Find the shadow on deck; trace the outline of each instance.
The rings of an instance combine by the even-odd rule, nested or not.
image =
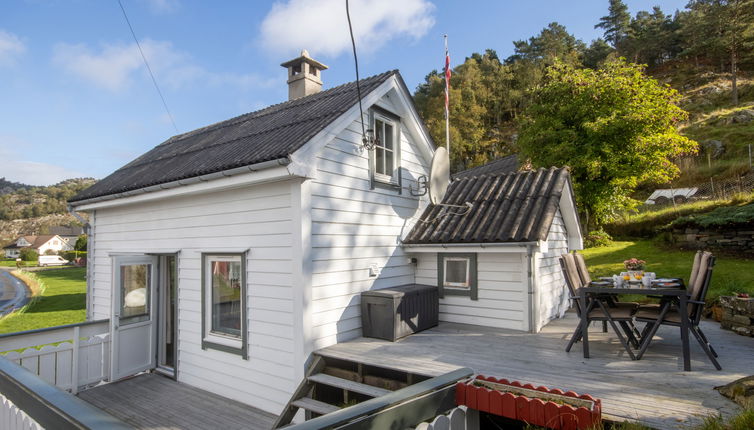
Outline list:
[[[267,430],[271,428],[276,416],[252,407],[173,380],[156,374],[143,374],[125,380],[92,388],[80,393],[79,397],[138,429],[202,429],[224,429]]]
[[[716,322],[702,322],[702,328],[720,355],[721,371],[716,370],[693,338],[691,346],[692,372],[684,372],[680,349],[680,336],[677,328],[662,327],[641,361],[631,361],[612,332],[604,333],[594,324],[590,330],[590,359],[583,359],[581,344],[577,343],[568,354],[564,349],[577,322],[576,316],[570,312],[565,318],[553,321],[537,334],[444,323],[435,328],[408,337],[393,343],[374,339],[360,338],[316,351],[321,355],[434,376],[462,367],[470,367],[478,373],[589,394],[602,399],[605,419],[638,421],[659,429],[685,428],[700,421],[703,416],[720,413],[727,416],[738,411],[738,406],[714,391],[714,387],[751,374],[754,368],[754,338],[743,337],[721,329]]]

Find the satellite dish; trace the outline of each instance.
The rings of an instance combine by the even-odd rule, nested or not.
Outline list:
[[[450,182],[449,161],[449,157],[448,152],[445,147],[438,147],[433,156],[429,177],[428,191],[431,204],[440,204],[446,193]]]

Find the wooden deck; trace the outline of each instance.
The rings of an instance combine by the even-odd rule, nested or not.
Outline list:
[[[570,312],[565,318],[553,321],[538,334],[534,334],[444,323],[433,329],[410,336],[394,343],[373,339],[361,338],[319,350],[318,354],[435,376],[460,367],[470,367],[478,373],[590,394],[602,399],[604,418],[616,420],[635,420],[659,429],[685,428],[700,421],[703,416],[720,413],[727,415],[737,412],[739,406],[720,395],[712,388],[754,373],[754,338],[743,337],[720,329],[716,322],[702,322],[702,328],[718,352],[723,370],[717,371],[693,338],[691,342],[692,372],[684,372],[680,351],[680,337],[677,328],[662,327],[642,360],[631,361],[612,332],[604,333],[595,325],[590,329],[591,359],[584,359],[580,342],[567,354],[564,349],[577,321],[576,316]]]
[[[205,429],[224,429],[267,430],[271,428],[276,416],[241,403],[207,392],[156,374],[143,374],[126,380],[91,388],[80,393],[79,397],[138,429],[162,430]]]

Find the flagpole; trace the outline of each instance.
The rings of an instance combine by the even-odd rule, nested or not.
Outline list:
[[[450,149],[449,126],[449,89],[450,81],[449,83],[450,73],[450,61],[448,49],[448,44],[447,35],[444,35],[445,55],[445,111],[445,116],[446,122],[445,126],[446,142],[446,148],[450,156]]]

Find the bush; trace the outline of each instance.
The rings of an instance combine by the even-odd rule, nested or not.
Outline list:
[[[39,256],[37,251],[33,249],[29,248],[22,248],[20,251],[20,258],[24,261],[37,261]]]
[[[67,260],[71,262],[72,262],[77,258],[86,258],[88,252],[84,251],[63,251],[61,254],[62,257]]]
[[[612,242],[612,237],[608,233],[603,230],[590,231],[585,238],[584,243],[585,248],[590,248],[606,246],[610,245]]]
[[[44,255],[55,255],[58,253],[55,250],[51,249],[47,249],[46,251],[45,249]]]
[[[743,206],[721,207],[705,214],[685,216],[677,219],[670,224],[671,227],[679,228],[692,227],[710,228],[731,227],[741,227],[746,228],[754,226],[754,204],[750,204]]]

